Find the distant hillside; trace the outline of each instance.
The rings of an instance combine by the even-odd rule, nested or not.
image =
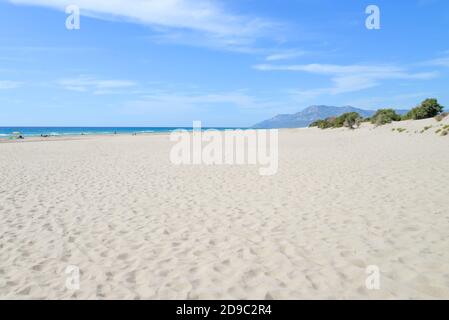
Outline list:
[[[340,107],[320,105],[321,106],[311,106],[298,113],[292,114],[281,114],[269,119],[256,124],[253,128],[293,128],[308,127],[313,122],[320,119],[325,119],[329,117],[336,116],[349,112],[356,112],[365,117],[371,117],[376,111],[360,109],[349,106]],[[403,110],[397,110],[398,114],[403,114],[408,111]]]

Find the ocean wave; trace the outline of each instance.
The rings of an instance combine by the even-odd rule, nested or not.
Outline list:
[[[138,131],[138,133],[152,133],[156,131],[153,130],[146,130],[142,131]]]

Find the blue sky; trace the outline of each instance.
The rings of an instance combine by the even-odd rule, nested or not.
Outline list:
[[[297,0],[293,1],[243,0],[234,1],[188,0],[0,0],[0,126],[190,126],[193,120],[201,120],[204,126],[247,126],[281,113],[294,113],[314,104],[347,105],[369,109],[385,107],[409,109],[427,97],[436,97],[444,106],[449,106],[449,2],[445,0],[370,0]],[[76,3],[81,9],[80,30],[67,30],[65,6]],[[366,7],[372,3],[380,8],[380,30],[369,30],[365,27]]]

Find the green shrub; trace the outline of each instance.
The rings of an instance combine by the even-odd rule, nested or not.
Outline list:
[[[360,125],[362,121],[362,117],[356,112],[349,112],[351,113],[346,113],[336,118],[334,123],[334,127],[346,127],[352,129],[356,127],[358,128]]]
[[[359,127],[362,121],[362,117],[356,112],[352,112],[350,113],[345,113],[338,117],[331,117],[324,120],[318,120],[312,123],[309,127],[317,127],[322,129],[335,128],[347,127],[353,130],[355,127]]]
[[[317,120],[313,122],[309,125],[309,128],[316,127],[320,126],[318,125],[324,120]]]
[[[399,121],[401,120],[401,116],[396,113],[395,110],[391,109],[379,109],[371,118],[371,123],[375,124],[377,126],[383,125],[389,123],[393,121]]]
[[[444,126],[440,129],[439,129],[441,132],[441,136],[447,136],[449,133],[449,125],[446,125]]]
[[[325,129],[333,127],[333,126],[332,122],[328,119],[324,119],[326,120],[318,120],[312,123],[309,127],[317,127],[321,129]]]
[[[438,115],[443,111],[444,107],[439,104],[437,100],[438,99],[426,99],[418,106],[409,111],[403,118],[403,119],[408,120],[416,120],[429,118],[434,117]]]

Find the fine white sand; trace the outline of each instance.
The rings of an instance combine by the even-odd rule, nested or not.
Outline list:
[[[436,129],[449,123],[449,118],[440,123],[432,120],[397,123],[378,128],[366,125],[357,130],[339,129],[335,130],[303,129],[282,130],[279,135],[279,170],[275,176],[259,176],[258,166],[174,166],[168,158],[172,144],[167,135],[89,137],[80,139],[7,143],[0,143],[0,299],[110,299],[197,299],[310,299],[449,298],[449,138],[435,134]],[[380,290],[368,290],[365,285],[367,265],[380,267]],[[80,290],[66,289],[66,268],[70,265],[79,266],[80,274]],[[391,128],[406,128],[408,132],[398,133]],[[426,125],[434,125],[430,130],[419,133]]]

